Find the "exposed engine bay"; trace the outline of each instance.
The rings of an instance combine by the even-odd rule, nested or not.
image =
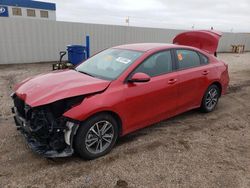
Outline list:
[[[55,102],[50,104],[45,105],[32,108],[28,105],[20,98],[15,94],[11,94],[14,102],[14,106],[11,111],[15,114],[14,119],[18,130],[20,130],[27,140],[28,143],[32,150],[43,156],[51,158],[56,157],[63,157],[70,156],[74,153],[73,144],[73,138],[78,128],[79,122],[67,118],[63,116],[63,113],[70,109],[75,105],[79,104],[83,100],[84,96],[73,97]]]

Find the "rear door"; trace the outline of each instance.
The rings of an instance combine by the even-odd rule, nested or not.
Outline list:
[[[210,71],[209,62],[207,57],[196,51],[188,49],[176,49],[175,51],[177,67],[178,79],[178,100],[177,109],[178,113],[184,112],[186,111],[200,106],[202,98],[208,86],[209,81],[208,78]]]

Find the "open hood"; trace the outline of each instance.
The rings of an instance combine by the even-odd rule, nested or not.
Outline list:
[[[197,48],[202,50],[210,54],[215,54],[216,50],[217,52],[218,45],[220,38],[222,35],[222,33],[216,31],[210,30],[199,30],[197,31],[189,31],[181,33],[176,36],[173,41],[174,44],[189,46]]]
[[[63,71],[58,71],[49,73],[26,79],[15,87],[15,92],[17,96],[25,101],[25,103],[33,107],[39,106],[51,103],[62,99],[88,94],[99,92],[105,90],[109,85],[111,81],[103,80],[86,75],[73,70],[65,70]]]

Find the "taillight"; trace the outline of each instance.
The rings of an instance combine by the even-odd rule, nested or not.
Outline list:
[[[228,70],[228,64],[224,63],[225,67],[226,65],[226,70]]]
[[[227,71],[228,69],[228,63],[227,65],[224,61],[220,60],[220,61],[226,68]]]

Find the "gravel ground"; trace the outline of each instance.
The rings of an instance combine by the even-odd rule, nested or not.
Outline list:
[[[13,84],[29,76],[51,70],[50,64],[34,64],[24,65],[0,66],[0,187],[224,187],[228,188],[243,187],[250,187],[250,68],[250,53],[244,54],[219,54],[219,58],[223,60],[229,64],[231,82],[228,94],[222,97],[217,108],[213,113],[203,114],[196,110],[191,111],[141,130],[120,139],[117,145],[111,153],[101,158],[91,161],[85,161],[76,156],[60,159],[49,160],[36,155],[28,148],[22,135],[16,131],[10,110],[12,104],[9,97]]]

